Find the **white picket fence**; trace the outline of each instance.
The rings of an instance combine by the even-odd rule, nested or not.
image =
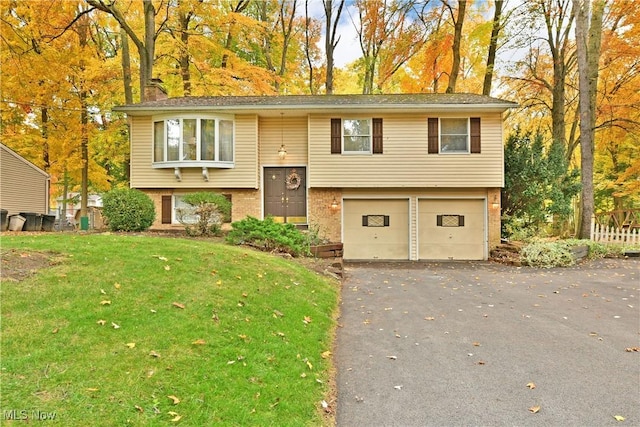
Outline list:
[[[633,229],[632,228],[622,229],[599,225],[592,219],[591,228],[591,240],[596,242],[603,243],[635,245],[640,244],[640,229],[637,228]]]

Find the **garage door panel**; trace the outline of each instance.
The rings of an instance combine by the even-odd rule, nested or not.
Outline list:
[[[418,223],[419,259],[449,259],[470,260],[485,259],[485,207],[484,200],[476,199],[423,199],[418,202]]]
[[[409,259],[409,240],[408,221],[409,215],[408,200],[371,199],[361,200],[344,200],[344,249],[343,258],[348,259]],[[363,216],[367,216],[367,220],[363,222]],[[387,217],[385,226],[384,217]]]

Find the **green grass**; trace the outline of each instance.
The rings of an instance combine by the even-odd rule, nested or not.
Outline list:
[[[58,263],[21,282],[2,281],[0,298],[2,303],[1,372],[1,417],[9,410],[26,411],[56,412],[56,419],[50,424],[107,426],[120,425],[158,426],[165,425],[261,425],[295,426],[328,424],[318,407],[330,391],[331,360],[322,355],[332,347],[339,288],[336,282],[308,270],[294,262],[247,249],[199,240],[138,236],[48,233],[43,235],[2,237],[2,250],[17,248],[22,251],[53,251]],[[180,399],[176,405],[168,395]]]

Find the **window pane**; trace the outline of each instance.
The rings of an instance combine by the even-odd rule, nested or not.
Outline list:
[[[197,222],[198,216],[195,212],[195,208],[188,204],[183,201],[183,196],[174,196],[174,213],[175,219],[179,222],[187,224],[193,224]]]
[[[201,160],[215,160],[215,120],[210,120],[202,119],[201,122]]]
[[[170,119],[166,121],[167,139],[167,161],[175,161],[179,160],[180,129],[179,119]]]
[[[154,122],[154,153],[153,162],[160,162],[164,161],[164,128],[165,124],[164,121]]]
[[[343,131],[345,136],[366,136],[370,135],[369,124],[369,120],[343,120],[343,125],[344,129]]]
[[[441,135],[441,152],[467,152],[467,135]]]
[[[344,152],[370,152],[370,138],[367,136],[344,136]]]
[[[183,160],[196,160],[196,119],[183,119]]]
[[[440,130],[441,128],[440,144],[441,152],[468,152],[468,119],[464,118],[446,118],[444,119],[440,119]]]
[[[219,125],[219,136],[220,140],[219,142],[220,152],[219,161],[233,161],[233,121],[225,120],[220,120]]]

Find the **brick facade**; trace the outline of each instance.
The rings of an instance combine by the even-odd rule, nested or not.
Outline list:
[[[309,229],[317,231],[319,237],[334,242],[341,242],[341,225],[342,205],[341,198],[342,192],[338,189],[314,189],[308,190],[308,215]],[[331,207],[335,200],[337,207]]]

